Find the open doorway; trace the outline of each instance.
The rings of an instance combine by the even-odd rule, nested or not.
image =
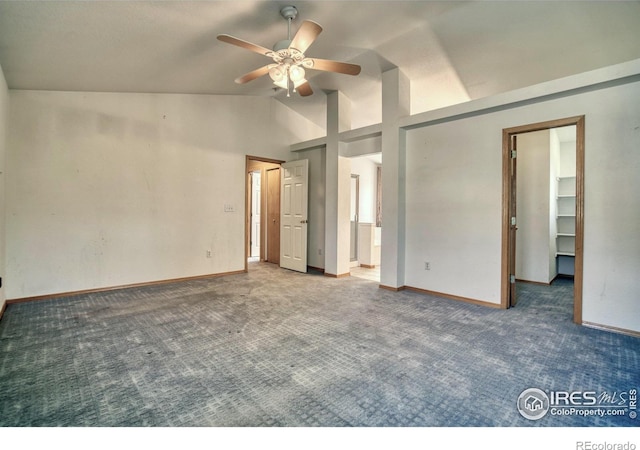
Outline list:
[[[550,284],[559,276],[573,277],[573,319],[577,324],[582,322],[582,292],[584,159],[584,117],[580,116],[511,128],[503,130],[503,228],[502,251],[502,308],[516,307],[518,298],[517,280],[540,284]],[[573,151],[567,151],[567,146],[573,146]]]
[[[245,206],[245,271],[249,268],[248,261],[261,261],[279,264],[280,260],[280,174],[282,161],[252,156],[246,156],[246,171],[247,177]]]
[[[381,214],[381,174],[382,156],[380,152],[350,157],[351,169],[351,260],[350,275],[356,277],[366,279],[380,283],[381,234],[382,219]]]
[[[350,192],[351,196],[350,205],[350,259],[351,267],[358,267],[358,228],[359,220],[360,198],[360,175],[351,173],[351,179]]]
[[[256,170],[249,173],[251,188],[250,225],[249,260],[260,260],[261,234],[261,210],[262,206],[261,189],[261,170]]]

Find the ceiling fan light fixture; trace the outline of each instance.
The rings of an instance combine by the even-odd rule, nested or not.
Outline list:
[[[307,83],[307,80],[304,78],[301,79],[296,81],[293,81],[294,89],[294,90],[296,89],[303,84]]]
[[[279,65],[274,65],[269,71],[269,75],[272,80],[277,84],[279,82],[286,81],[286,70],[283,66]]]
[[[289,68],[289,76],[294,84],[299,81],[304,79],[305,75],[305,70],[301,67],[298,65],[294,65]]]
[[[274,81],[274,85],[275,85],[282,88],[283,89],[288,89],[289,87],[289,82],[288,78],[283,78],[283,79],[276,81]]]

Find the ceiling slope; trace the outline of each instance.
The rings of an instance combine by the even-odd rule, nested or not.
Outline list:
[[[0,62],[10,89],[275,96],[314,121],[324,123],[325,91],[340,90],[353,102],[354,127],[363,126],[381,121],[381,72],[398,66],[411,80],[413,114],[635,59],[640,58],[640,1],[468,1],[296,1],[0,1]],[[325,28],[308,52],[315,57],[361,64],[363,73],[356,77],[313,71],[307,75],[315,94],[304,98],[287,98],[265,77],[243,85],[234,84],[235,78],[267,63],[266,57],[216,41],[216,35],[226,33],[269,48],[287,35],[287,25],[278,10],[289,3],[295,5],[299,12],[292,31],[304,20],[314,20]]]

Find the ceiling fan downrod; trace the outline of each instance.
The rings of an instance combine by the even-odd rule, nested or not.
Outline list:
[[[298,13],[296,6],[288,5],[290,6],[284,6],[280,11],[281,16],[287,20],[288,24],[288,32],[287,36],[289,41],[291,40],[291,26],[292,20],[296,18]]]
[[[287,20],[287,38],[286,47],[288,47],[291,42],[291,28],[292,20],[296,18],[298,13],[297,8],[291,5],[282,7],[280,11],[281,16]],[[285,65],[286,76],[285,77],[287,81],[287,97],[290,97],[290,92],[292,83],[290,79],[289,69],[289,65]],[[281,41],[275,45],[278,47],[281,45]],[[294,94],[296,91],[295,84],[293,87]],[[273,50],[276,50],[275,46]]]

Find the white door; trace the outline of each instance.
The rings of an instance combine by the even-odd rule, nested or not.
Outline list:
[[[260,257],[260,228],[261,220],[260,216],[261,206],[261,173],[258,171],[252,173],[252,182],[251,228],[251,257]]]
[[[308,187],[308,160],[297,160],[282,164],[281,179],[281,232],[280,255],[280,267],[306,273],[307,267]]]

